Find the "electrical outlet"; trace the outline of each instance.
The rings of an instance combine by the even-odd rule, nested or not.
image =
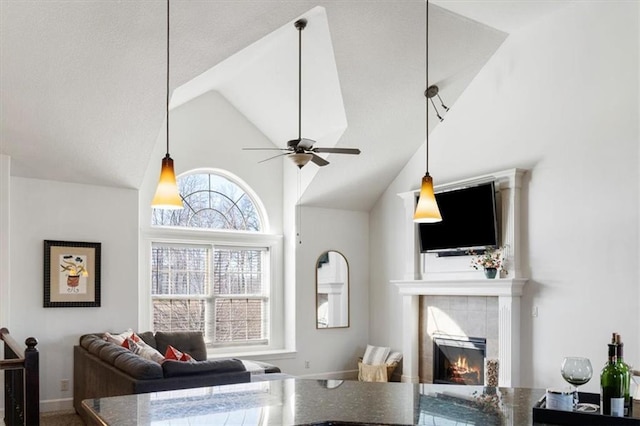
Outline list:
[[[305,369],[309,369],[310,367],[310,361],[305,361],[304,363]]]
[[[62,379],[60,383],[60,390],[63,391],[69,391],[69,387],[70,383],[69,379]]]

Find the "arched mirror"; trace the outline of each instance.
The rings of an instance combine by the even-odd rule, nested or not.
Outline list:
[[[317,328],[328,328],[349,327],[349,268],[346,258],[339,252],[330,250],[323,253],[319,256],[316,265],[316,300]]]

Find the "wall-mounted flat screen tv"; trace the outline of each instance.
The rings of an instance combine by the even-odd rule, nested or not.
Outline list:
[[[464,250],[498,245],[498,235],[496,211],[496,197],[494,181],[485,184],[437,193],[436,198],[442,217],[442,221],[437,223],[419,223],[419,229],[421,252]]]

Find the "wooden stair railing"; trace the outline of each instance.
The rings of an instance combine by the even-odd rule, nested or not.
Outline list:
[[[0,370],[5,370],[4,381],[4,406],[5,416],[4,421],[6,426],[39,426],[39,353],[36,347],[38,340],[31,336],[25,340],[26,348],[23,350],[6,328],[0,328],[0,338],[4,343],[4,359],[0,361]]]

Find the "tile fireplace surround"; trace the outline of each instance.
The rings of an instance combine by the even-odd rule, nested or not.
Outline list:
[[[419,335],[419,318],[420,314],[419,303],[420,296],[498,296],[498,359],[500,364],[499,375],[499,385],[508,387],[517,386],[519,382],[519,375],[520,343],[519,339],[520,321],[520,298],[526,279],[488,279],[482,278],[439,281],[431,280],[394,281],[402,297],[403,327],[403,368],[402,381],[409,382],[419,382],[419,353],[420,339],[425,337]],[[472,337],[484,337],[482,336],[468,336]]]
[[[390,281],[398,290],[402,300],[403,329],[402,333],[403,369],[402,380],[408,382],[419,382],[420,338],[430,339],[427,334],[420,336],[420,296],[474,296],[497,297],[498,334],[497,339],[499,367],[499,385],[507,387],[519,386],[520,373],[520,307],[523,288],[527,280],[521,273],[527,269],[520,247],[520,195],[525,169],[510,169],[435,187],[436,192],[468,186],[483,182],[491,181],[495,182],[499,234],[501,245],[506,247],[505,258],[509,278],[486,279],[480,271],[470,271],[468,256],[440,257],[432,253],[420,254],[417,226],[412,220],[418,191],[397,194],[403,199],[406,214],[401,245],[404,251],[405,268],[404,279]],[[495,348],[490,351],[495,354]]]

